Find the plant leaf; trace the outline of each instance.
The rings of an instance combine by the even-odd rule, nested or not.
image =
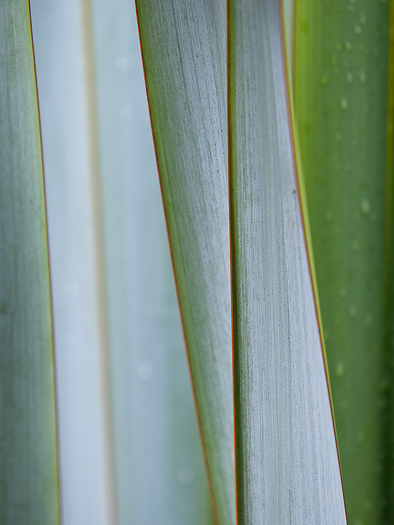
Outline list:
[[[265,523],[275,524],[290,523],[345,524],[346,519],[330,402],[297,188],[287,95],[279,3],[275,0],[229,0],[229,110],[230,200],[233,313],[234,389],[236,452],[237,514],[238,524]]]
[[[16,0],[12,2],[0,2],[0,162],[1,167],[0,186],[0,322],[1,329],[0,350],[0,465],[1,479],[0,502],[0,522],[4,524],[27,523],[34,525],[52,525],[58,522],[57,458],[51,314],[48,261],[39,123],[28,4],[25,0]]]
[[[176,297],[148,111],[135,8],[128,0],[95,0],[92,5],[96,70],[100,156],[111,354],[118,497],[118,520],[120,524],[149,524],[200,525],[207,522],[210,503],[193,402]]]
[[[386,467],[381,464],[386,451],[382,447],[387,431],[383,407],[387,401],[388,369],[384,346],[384,209],[389,3],[360,0],[355,4],[323,2],[315,3],[299,0],[297,5],[296,28],[295,105],[308,200],[312,237],[334,406],[348,515],[351,522],[379,523],[382,501],[388,497],[384,493],[388,487]]]
[[[54,318],[54,334],[56,354],[57,402],[58,407],[62,516],[63,525],[111,524],[114,503],[111,485],[109,427],[106,411],[110,401],[104,385],[103,355],[105,351],[105,341],[100,326],[104,322],[99,307],[100,281],[104,282],[98,263],[99,256],[97,246],[98,226],[94,211],[97,198],[93,188],[98,179],[91,154],[95,155],[91,127],[92,109],[88,104],[86,38],[86,26],[80,1],[31,0],[32,19],[41,120],[48,212],[48,225]]]
[[[385,292],[386,348],[386,378],[393,378],[393,371],[392,358],[394,350],[394,298],[394,205],[394,187],[393,183],[394,173],[394,2],[390,2],[389,39],[387,97],[386,175],[385,190],[385,280],[384,284]],[[385,380],[387,407],[385,411],[386,418],[385,437],[386,453],[385,486],[385,496],[388,502],[387,513],[388,521],[394,521],[394,420],[393,416],[394,402],[394,391],[391,381]]]
[[[215,516],[219,524],[235,523],[234,491],[231,362],[231,331],[227,169],[226,110],[226,36],[225,1],[211,2],[204,0],[179,2],[163,1],[160,6],[153,0],[137,1],[137,12],[152,125],[164,204],[183,325],[211,491]]]

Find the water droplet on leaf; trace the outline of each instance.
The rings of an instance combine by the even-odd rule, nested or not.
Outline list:
[[[349,106],[347,98],[343,96],[340,100],[340,107],[343,111],[344,110],[348,109],[348,105]]]
[[[342,410],[346,410],[348,406],[348,405],[347,401],[344,400],[340,402],[339,405],[340,409]]]
[[[356,317],[357,313],[357,310],[355,305],[351,305],[349,309],[349,316],[352,318]]]
[[[343,377],[345,373],[345,365],[343,361],[337,361],[335,368],[335,375],[338,377]]]
[[[320,83],[322,86],[326,86],[328,83],[328,77],[326,76],[322,76],[320,79]]]
[[[360,202],[360,207],[361,211],[365,214],[368,214],[371,210],[371,206],[370,202],[367,198],[363,198]]]

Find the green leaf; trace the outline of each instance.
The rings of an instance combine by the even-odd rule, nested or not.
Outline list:
[[[227,168],[226,81],[226,22],[224,1],[214,2],[203,0],[179,2],[163,1],[160,6],[153,0],[137,1],[137,12],[152,125],[173,262],[189,361],[215,515],[218,523],[227,525],[235,522],[233,453],[233,425],[231,363],[231,332]]]
[[[387,114],[386,161],[385,204],[385,277],[384,285],[385,289],[386,348],[386,378],[392,378],[394,370],[392,357],[394,353],[394,252],[394,210],[393,206],[394,198],[394,188],[393,184],[394,172],[394,2],[390,2],[388,71]],[[385,473],[385,495],[389,502],[387,514],[389,520],[394,521],[394,420],[393,416],[394,402],[394,391],[391,381],[386,381],[385,398],[387,405],[385,412],[385,442],[387,457]]]
[[[234,390],[236,453],[237,517],[239,525],[261,523],[274,524],[293,523],[345,524],[346,520],[337,451],[326,375],[299,200],[288,107],[279,2],[272,0],[230,0],[229,5],[229,114],[230,200],[234,351]]]
[[[28,523],[34,525],[52,525],[58,522],[58,501],[55,410],[51,315],[45,210],[39,124],[28,3],[23,0],[0,3],[0,219],[0,452],[0,522],[5,525]]]
[[[387,467],[382,463],[387,450],[387,417],[384,407],[387,402],[387,389],[391,379],[385,350],[384,247],[385,168],[389,2],[361,0],[354,2],[314,2],[298,0],[296,23],[295,104],[307,193],[318,284],[331,382],[347,509],[350,521],[375,524],[387,510]]]

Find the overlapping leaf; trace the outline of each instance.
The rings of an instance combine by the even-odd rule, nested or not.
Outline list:
[[[387,411],[388,390],[391,380],[385,333],[385,254],[384,241],[387,85],[389,3],[364,1],[350,2],[312,2],[301,0],[297,3],[296,24],[295,107],[300,139],[325,337],[348,513],[352,522],[377,523],[387,511],[388,463],[384,458],[388,451],[388,422],[391,418]]]
[[[0,514],[0,522],[5,525],[28,523],[34,525],[52,525],[58,523],[57,459],[51,312],[45,210],[38,112],[28,4],[25,0],[0,3],[0,270]]]
[[[281,524],[293,523],[345,524],[346,520],[330,401],[299,201],[287,96],[279,4],[276,0],[229,1],[229,107],[230,197],[232,275],[237,506],[237,518],[240,525],[259,523]]]
[[[160,3],[150,0],[137,1],[137,11],[152,125],[180,306],[203,443],[217,522],[225,525],[235,523],[233,452],[231,357],[230,268],[227,169],[226,76],[226,32],[225,1],[213,2],[206,0],[178,2],[165,1]]]

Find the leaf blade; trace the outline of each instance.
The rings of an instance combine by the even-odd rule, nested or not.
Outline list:
[[[233,309],[237,511],[238,523],[346,523],[338,459],[326,377],[298,197],[285,84],[279,2],[229,1],[229,60],[230,200]]]
[[[147,103],[135,8],[130,2],[123,0],[111,2],[96,0],[92,5],[95,53],[103,210],[113,394],[115,448],[117,464],[118,518],[120,524],[169,523],[181,525],[199,525],[206,522],[210,508],[209,496],[192,398],[165,224]]]
[[[107,404],[102,359],[104,345],[98,301],[100,273],[97,262],[97,224],[94,217],[95,197],[92,179],[95,175],[92,159],[91,110],[87,101],[89,96],[86,75],[86,30],[82,6],[80,0],[64,3],[56,1],[31,0],[32,22],[37,71],[48,216],[49,251],[52,283],[54,334],[56,358],[57,400],[59,431],[59,451],[62,524],[67,525],[81,525],[91,520],[98,525],[108,525],[112,520],[108,433],[105,408]]]
[[[209,2],[164,3],[159,14],[155,2],[137,2],[137,11],[152,125],[178,293],[196,402],[216,516],[218,523],[234,523],[233,449],[231,377],[231,347],[229,258],[225,90],[226,68],[225,4],[221,1],[213,5]]]
[[[50,294],[44,194],[38,111],[28,2],[23,1],[0,4],[0,109],[2,117],[0,123],[0,149],[2,172],[0,179],[0,239],[2,248],[0,255],[0,298],[2,306],[0,354],[1,358],[0,377],[1,393],[0,416],[1,435],[0,439],[1,459],[0,521],[6,524],[17,523],[48,524],[58,523],[57,450]]]
[[[382,444],[385,424],[381,408],[385,403],[385,393],[380,389],[387,371],[384,345],[384,195],[388,44],[387,31],[389,6],[385,3],[358,2],[356,6],[320,4],[298,1],[296,24],[295,105],[308,200],[311,228],[333,398],[346,499],[350,520],[380,520],[382,487],[388,486],[382,475],[384,452]]]

